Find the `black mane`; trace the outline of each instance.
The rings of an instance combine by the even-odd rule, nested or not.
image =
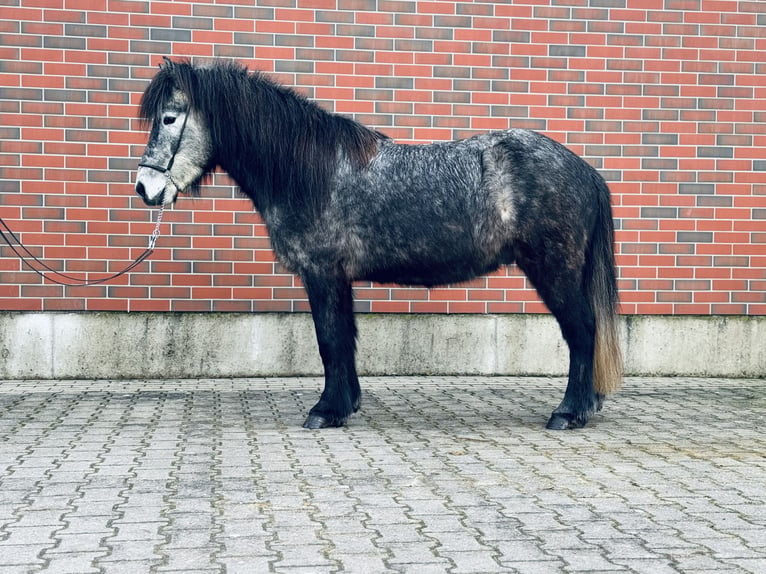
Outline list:
[[[147,88],[141,100],[140,115],[147,122],[157,122],[163,107],[175,89],[180,89],[187,96],[192,110],[204,118],[210,134],[214,155],[210,170],[219,165],[231,175],[259,209],[286,202],[294,206],[319,207],[328,196],[341,151],[355,167],[365,167],[378,149],[378,142],[387,137],[350,119],[330,113],[290,89],[276,83],[260,72],[249,72],[244,66],[232,61],[217,61],[209,66],[195,66],[188,61],[174,62],[167,60]]]

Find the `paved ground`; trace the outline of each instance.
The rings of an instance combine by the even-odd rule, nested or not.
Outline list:
[[[115,573],[392,572],[648,572],[766,572],[766,380],[630,379],[586,430],[551,432],[542,427],[563,393],[563,381],[550,379],[461,377],[457,378],[366,378],[364,409],[343,429],[305,431],[299,426],[318,393],[318,379],[154,381],[0,382],[0,573],[31,572]]]

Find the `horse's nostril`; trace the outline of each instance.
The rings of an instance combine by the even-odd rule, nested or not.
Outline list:
[[[141,197],[145,199],[146,197],[146,193],[145,188],[143,183],[139,182],[137,182],[136,187],[136,193]]]

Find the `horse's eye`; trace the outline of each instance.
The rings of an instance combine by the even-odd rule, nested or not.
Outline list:
[[[176,121],[176,117],[172,116],[165,116],[163,119],[163,124],[166,125],[170,125],[172,124]]]

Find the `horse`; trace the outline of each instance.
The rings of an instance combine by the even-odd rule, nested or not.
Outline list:
[[[557,142],[537,132],[520,129],[491,132],[460,140],[422,144],[402,144],[343,115],[332,113],[259,71],[251,71],[237,61],[217,60],[203,65],[166,58],[140,98],[140,116],[151,132],[137,171],[135,190],[149,207],[174,203],[181,192],[198,192],[201,183],[218,166],[229,174],[263,217],[277,259],[301,279],[307,293],[324,371],[324,389],[303,423],[309,429],[343,426],[361,404],[361,390],[355,364],[356,338],[352,284],[359,280],[426,287],[463,282],[515,263],[526,275],[558,323],[569,350],[568,378],[564,398],[546,423],[549,429],[582,428],[621,382],[621,354],[617,335],[618,307],[611,200],[607,183],[590,164]]]

